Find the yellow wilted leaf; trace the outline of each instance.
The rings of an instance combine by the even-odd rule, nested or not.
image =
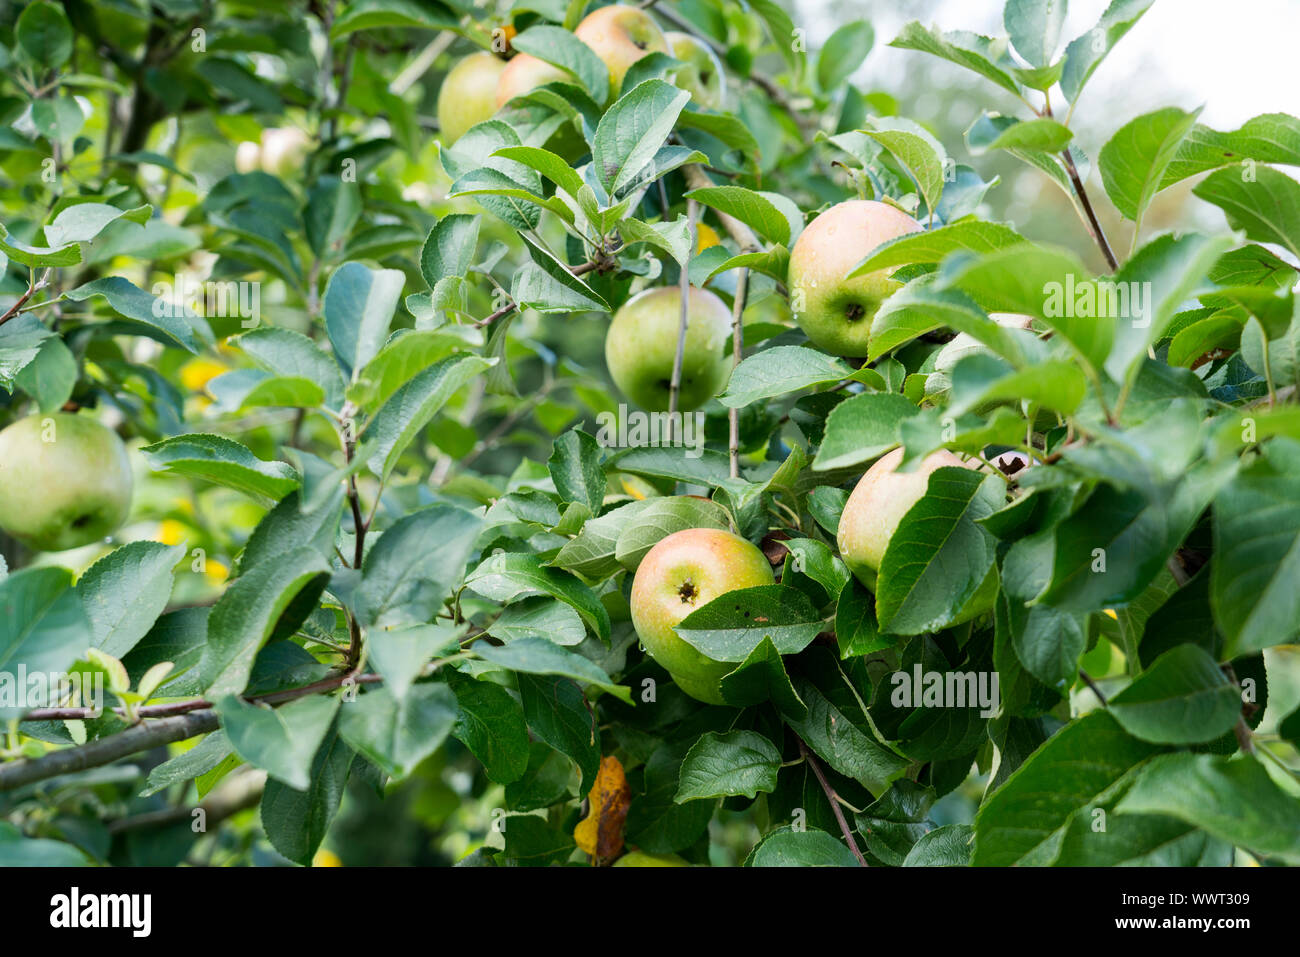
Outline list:
[[[720,244],[720,238],[717,232],[709,225],[705,223],[699,223],[697,226],[697,243],[695,252],[697,255],[704,250]]]
[[[602,757],[596,780],[590,792],[588,814],[576,827],[574,833],[575,842],[580,849],[600,862],[615,857],[622,850],[624,842],[624,826],[630,805],[631,793],[622,765],[615,756]]]

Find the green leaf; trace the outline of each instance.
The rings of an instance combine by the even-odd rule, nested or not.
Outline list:
[[[548,150],[537,146],[503,146],[493,154],[525,165],[541,173],[572,197],[576,197],[584,185],[582,177],[567,160]],[[608,75],[602,65],[601,70]]]
[[[803,591],[784,585],[763,585],[726,592],[691,613],[676,627],[677,634],[689,644],[714,661],[741,662],[766,638],[771,640],[781,654],[796,654],[804,649],[824,627],[824,622]]]
[[[694,528],[729,529],[729,521],[725,511],[716,502],[685,496],[671,496],[646,500],[618,534],[615,545],[615,560],[629,571],[635,571],[647,552],[662,539],[678,531]]]
[[[0,327],[0,386],[11,393],[21,376],[38,357],[48,343],[54,341],[54,334],[33,314],[19,314]]]
[[[301,617],[291,624],[295,627],[306,616],[308,609],[301,608],[300,595],[318,597],[331,571],[329,563],[314,548],[303,547],[285,551],[278,561],[256,565],[230,584],[214,606],[208,620],[208,639],[198,666],[203,685],[210,697],[238,694],[247,686],[256,654],[272,637],[282,616],[292,608],[301,611]]]
[[[885,300],[873,318],[869,343],[870,359],[874,360],[926,333],[945,325],[988,347],[1017,367],[1027,365],[1030,353],[1025,340],[993,319],[971,298],[958,290],[938,288],[932,277],[920,277]]]
[[[827,418],[823,440],[813,464],[813,469],[823,471],[855,465],[875,459],[899,444],[899,424],[920,411],[910,400],[896,393],[865,393],[849,397],[835,407]]]
[[[634,219],[624,219],[618,225],[618,229],[627,245],[640,242],[645,242],[669,254],[679,266],[689,265],[692,249],[692,238],[690,229],[685,215],[679,215],[675,221],[669,222],[647,223]]]
[[[61,247],[69,243],[90,242],[110,224],[119,220],[140,224],[147,222],[152,212],[152,206],[145,205],[126,210],[108,204],[89,202],[69,206],[60,211],[49,224],[44,227],[45,240],[52,247]]]
[[[431,229],[421,250],[420,263],[421,272],[427,284],[433,289],[441,279],[451,276],[465,276],[472,264],[477,242],[481,217],[476,214],[447,214]]]
[[[165,608],[171,595],[175,565],[184,557],[185,549],[180,545],[172,547],[149,541],[136,541],[116,549],[96,561],[83,575],[76,587],[92,626],[91,644],[105,653],[120,658],[132,649],[145,635]]]
[[[377,354],[387,339],[394,312],[398,305],[406,276],[399,270],[382,269],[374,270],[359,263],[351,262],[343,265],[331,275],[323,297],[322,311],[333,352],[346,378],[350,379]]]
[[[906,234],[882,243],[851,271],[846,278],[852,278],[887,268],[918,263],[938,263],[951,253],[964,250],[979,253],[990,252],[1027,241],[1011,227],[1001,223],[969,220],[920,232]]]
[[[1094,27],[1068,44],[1065,54],[1065,68],[1060,82],[1062,90],[1069,101],[1074,103],[1092,74],[1106,56],[1152,4],[1153,0],[1113,0]]]
[[[1108,713],[1098,711],[1072,721],[1032,754],[997,790],[987,797],[976,815],[974,847],[971,862],[975,866],[1005,866],[1049,863],[1055,856],[1064,830],[1077,811],[1096,806],[1131,769],[1160,750],[1127,734]]]
[[[269,776],[300,792],[311,785],[311,771],[317,751],[329,731],[339,707],[339,698],[327,695],[307,696],[277,708],[247,703],[233,694],[218,698],[215,706],[232,747],[249,764],[267,771]]]
[[[35,399],[41,412],[47,414],[58,412],[70,398],[79,376],[78,364],[74,355],[60,337],[52,336],[43,340],[34,358],[24,364],[13,381],[16,385]],[[5,338],[0,338],[0,350],[4,350]],[[0,382],[4,381],[4,373],[0,369]],[[0,357],[0,367],[5,363]]]
[[[1211,601],[1215,621],[1225,638],[1224,657],[1228,659],[1278,644],[1294,641],[1300,626],[1300,590],[1295,587],[1300,570],[1300,460],[1293,443],[1282,449],[1279,438],[1269,445],[1270,454],[1243,469],[1216,497],[1213,510],[1214,556],[1211,572]]]
[[[855,20],[840,25],[829,37],[819,52],[817,60],[817,85],[823,92],[830,93],[835,92],[862,63],[870,51],[874,42],[874,29],[868,20]]]
[[[8,259],[30,268],[50,266],[67,266],[79,264],[82,260],[79,244],[71,244],[57,249],[30,246],[10,237],[6,228],[0,223],[0,254],[6,255]]]
[[[240,491],[267,502],[276,502],[299,486],[300,479],[296,471],[287,464],[277,461],[267,462],[256,457],[246,446],[224,436],[206,433],[193,433],[173,437],[140,449],[154,469],[200,479]]]
[[[809,710],[794,689],[780,653],[769,636],[764,638],[736,669],[721,679],[720,688],[724,699],[732,705],[742,708],[771,700],[782,714],[798,719],[806,716]]]
[[[917,634],[936,631],[950,624],[981,599],[993,570],[996,542],[977,522],[1005,504],[1005,484],[999,477],[963,468],[944,467],[930,474],[927,492],[902,518],[884,553],[879,571],[876,608],[881,630],[899,634]]]
[[[326,402],[333,408],[339,408],[343,400],[343,383],[337,363],[307,336],[291,330],[272,327],[263,327],[243,334],[231,341],[266,369],[278,377],[304,379],[316,384],[323,390]]]
[[[1239,165],[1250,159],[1260,163],[1300,165],[1300,119],[1284,113],[1261,114],[1248,120],[1236,131],[1218,132],[1198,123],[1184,139],[1175,158],[1166,169],[1160,188],[1165,188],[1186,178],[1223,167]]]
[[[361,436],[371,451],[366,460],[371,471],[385,482],[392,473],[403,453],[440,410],[463,386],[496,363],[496,359],[485,359],[477,356],[458,354],[441,360],[417,374],[392,394],[367,425]]]
[[[375,29],[460,30],[460,13],[447,4],[422,0],[352,0],[334,20],[330,32],[330,38],[334,40],[358,31]]]
[[[1226,841],[1289,864],[1300,863],[1300,800],[1278,787],[1258,759],[1247,754],[1236,758],[1187,752],[1158,756],[1142,769],[1131,788],[1115,808],[1119,814],[1155,813],[1173,816]]]
[[[599,511],[604,499],[606,487],[606,478],[601,462],[601,448],[593,437],[579,429],[571,429],[555,440],[551,457],[548,461],[548,468],[562,503],[576,502],[586,505],[593,515]]]
[[[747,863],[754,867],[855,867],[860,865],[852,853],[842,842],[825,831],[814,829],[798,831],[782,828],[768,834],[752,853]]]
[[[1249,180],[1244,169],[1223,169],[1209,175],[1192,190],[1196,196],[1222,209],[1232,228],[1244,230],[1249,239],[1261,242],[1274,243],[1286,247],[1295,258],[1300,258],[1300,183],[1271,167],[1261,166],[1253,169]]]
[[[1008,0],[1003,11],[1004,26],[1017,53],[1033,66],[1043,67],[1051,63],[1059,42],[1068,7],[1068,0]]]
[[[530,554],[502,552],[488,557],[467,577],[466,584],[472,591],[494,601],[511,602],[528,595],[545,594],[564,602],[574,608],[599,639],[609,641],[610,621],[605,608],[593,591],[569,573],[543,565],[539,557]]]
[[[929,211],[935,210],[944,188],[944,172],[947,155],[941,144],[927,131],[911,121],[891,118],[875,118],[872,122],[873,129],[863,129],[864,134],[884,146],[906,170],[913,179]]]
[[[814,752],[837,772],[858,782],[875,795],[884,792],[892,781],[902,776],[909,764],[906,760],[885,747],[851,720],[814,685],[805,679],[796,679],[794,688],[807,706],[808,712],[805,718],[787,717],[787,722]]]
[[[505,642],[527,637],[546,638],[558,645],[569,646],[580,644],[586,638],[586,629],[581,618],[571,607],[560,601],[540,596],[513,603],[486,629],[487,633]]]
[[[1230,730],[1241,713],[1242,702],[1239,692],[1206,651],[1194,645],[1184,643],[1163,654],[1124,690],[1111,698],[1108,708],[1113,717],[1131,734],[1143,740],[1161,744],[1190,744],[1214,740]]]
[[[484,642],[476,643],[471,650],[482,659],[511,670],[532,674],[557,675],[596,686],[629,704],[632,704],[630,691],[626,686],[615,684],[603,670],[586,658],[542,638],[521,638],[502,646],[493,646]]]
[[[589,46],[567,29],[551,25],[534,26],[512,38],[509,43],[513,48],[530,54],[563,70],[576,78],[597,103],[604,104],[610,95],[610,70]]]
[[[551,564],[593,579],[607,578],[621,568],[616,556],[616,548],[621,532],[642,512],[652,505],[658,499],[646,499],[626,503],[611,509],[603,515],[587,520],[577,536],[564,544],[550,563]]]
[[[516,676],[526,723],[533,734],[557,751],[571,758],[581,771],[580,793],[588,793],[595,782],[601,761],[600,731],[596,723],[596,716],[580,686],[568,677],[521,673]]]
[[[449,505],[436,505],[406,514],[384,532],[367,552],[362,567],[362,577],[356,600],[358,617],[370,628],[431,621],[460,582],[484,522],[477,514]]]
[[[66,15],[60,6],[46,0],[37,0],[24,8],[14,24],[14,37],[23,54],[42,71],[58,69],[68,61],[73,51],[74,39],[72,28]]]
[[[1167,168],[1174,158],[1182,142],[1191,130],[1200,111],[1187,112],[1171,107],[1139,116],[1121,127],[1102,148],[1098,156],[1099,166],[1107,193],[1119,211],[1127,218],[1139,223],[1156,192],[1160,189]]]
[[[287,858],[304,866],[310,865],[340,804],[347,780],[356,755],[332,729],[319,747],[309,772],[310,784],[304,789],[295,789],[273,778],[268,781],[260,804],[260,817],[263,829],[276,850]]]
[[[71,587],[71,572],[54,566],[18,570],[0,579],[0,669],[12,675],[23,665],[29,674],[66,672],[87,647],[91,636],[91,627],[79,596]],[[35,696],[27,695],[24,707],[0,703],[0,718],[16,717],[29,707],[41,707],[53,704],[51,700],[32,700]]]
[[[504,687],[487,681],[472,680],[453,672],[448,678],[461,710],[452,734],[467,747],[481,763],[488,778],[499,784],[508,784],[521,778],[529,765],[529,740],[521,706]]]
[[[355,750],[373,762],[386,774],[397,781],[412,774],[419,763],[439,748],[450,734],[459,714],[455,696],[445,684],[425,683],[412,686],[409,693],[399,698],[384,688],[370,690],[342,708],[339,718],[339,735]]]
[[[200,321],[187,308],[178,316],[178,307],[163,302],[120,276],[113,276],[91,281],[64,293],[63,298],[76,302],[83,302],[92,297],[102,296],[113,310],[126,319],[136,334],[147,335],[166,345],[179,347],[196,354],[198,346],[194,336],[195,327],[190,320]]]
[[[775,346],[759,352],[742,361],[733,371],[726,388],[718,401],[729,407],[743,407],[759,400],[818,385],[837,383],[852,376],[854,371],[843,360],[814,349],[801,346]]]
[[[173,785],[190,781],[214,769],[231,754],[231,745],[224,730],[217,730],[207,735],[194,747],[154,767],[149,773],[145,787],[140,793],[139,797],[148,797]]]
[[[770,242],[781,245],[788,245],[791,237],[790,222],[765,193],[744,188],[740,186],[727,185],[693,189],[685,195],[704,205],[731,216],[749,226],[762,237]]]
[[[971,844],[974,831],[971,826],[964,824],[949,824],[928,832],[919,838],[905,857],[902,867],[947,867],[970,866]]]
[[[632,183],[650,162],[666,140],[679,114],[690,98],[690,94],[658,79],[649,79],[623,94],[601,119],[592,142],[593,163],[600,182],[609,196],[613,197],[624,187]]]
[[[85,854],[76,847],[63,841],[47,838],[30,838],[25,836],[17,826],[7,821],[0,821],[0,866],[8,868],[37,867],[84,868],[88,863]],[[41,6],[46,4],[38,3],[32,6]]]
[[[979,117],[966,132],[966,140],[972,154],[979,155],[996,150],[1027,151],[1059,153],[1068,147],[1073,137],[1073,132],[1060,123],[1050,118],[1041,118],[1022,120],[999,114],[986,112]]]
[[[776,789],[781,757],[779,750],[770,740],[753,731],[738,730],[725,733],[709,732],[701,736],[691,747],[682,763],[678,790],[674,799],[678,804],[697,799],[709,799],[737,795],[753,798],[760,792],[771,792]]]
[[[360,189],[355,181],[345,181],[335,175],[320,178],[309,192],[304,213],[305,235],[312,250],[320,257],[330,260],[338,253],[360,218],[363,206]]]
[[[325,393],[319,384],[307,378],[274,376],[260,370],[246,369],[234,369],[207,382],[206,389],[215,398],[214,409],[223,412],[236,412],[244,409],[264,407],[281,407],[314,408],[324,403]]]
[[[948,411],[951,416],[959,416],[993,403],[1012,401],[1071,415],[1078,409],[1087,392],[1087,380],[1078,365],[1066,360],[1048,360],[1017,370],[994,356],[977,352],[962,358],[951,371],[952,394]]]
[[[481,335],[467,326],[449,326],[436,330],[402,330],[395,333],[380,351],[358,374],[355,380],[347,389],[347,398],[361,408],[379,408],[402,386],[423,370],[455,352],[483,345]]]
[[[889,45],[897,48],[918,50],[950,61],[978,73],[1012,94],[1019,96],[1020,86],[1007,71],[1014,66],[1005,48],[997,49],[997,41],[965,31],[944,32],[923,27],[918,21],[910,21]]]
[[[547,250],[526,236],[522,236],[533,262],[526,265],[515,274],[511,295],[515,302],[543,313],[583,311],[611,312],[609,304],[594,290]]]

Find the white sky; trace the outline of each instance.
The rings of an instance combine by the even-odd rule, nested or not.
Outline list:
[[[1079,127],[1112,130],[1134,116],[1168,104],[1188,109],[1204,104],[1201,122],[1218,129],[1234,129],[1251,116],[1268,112],[1300,113],[1300,0],[1158,0],[1117,46],[1091,79],[1075,118]],[[927,15],[928,6],[901,0],[858,0],[840,7],[872,21],[876,31],[876,45],[856,78],[869,87],[888,89],[904,57],[925,57],[916,51],[897,50],[886,45],[909,19],[937,22],[943,29],[966,29],[990,35],[1003,35],[1001,0],[947,0]],[[795,0],[797,24],[807,28],[814,47],[820,44],[839,23],[827,13],[827,0]],[[1093,26],[1110,0],[1072,0],[1063,33],[1065,43]],[[1116,104],[1121,108],[1119,117],[1089,117],[1088,104]],[[968,73],[976,84],[985,82]]]

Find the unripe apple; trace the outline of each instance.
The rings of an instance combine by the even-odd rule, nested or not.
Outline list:
[[[305,132],[294,127],[267,128],[261,134],[261,167],[264,172],[281,178],[299,170],[311,147],[311,139]]]
[[[123,524],[129,515],[132,497],[132,472],[127,452],[120,438],[114,432],[90,417],[65,413],[33,415],[15,422],[0,432],[0,527],[28,547],[40,551],[60,551],[86,545],[106,537]]]
[[[609,373],[622,393],[639,406],[650,411],[667,411],[680,322],[680,289],[676,286],[648,289],[633,297],[616,312],[606,338],[605,353]],[[727,379],[731,361],[726,349],[731,323],[731,311],[719,297],[707,290],[690,287],[688,302],[688,320],[677,407],[682,412],[697,409],[720,391]]]
[[[684,32],[668,31],[665,35],[672,55],[686,64],[673,79],[677,86],[691,93],[693,106],[713,110],[725,109],[726,98],[726,78],[720,61],[712,49],[698,38]]]
[[[889,277],[890,267],[851,279],[844,277],[877,246],[886,241],[922,229],[921,224],[899,209],[881,201],[851,200],[835,205],[818,216],[803,230],[791,251],[788,274],[791,301],[797,322],[814,345],[834,355],[863,358],[869,354],[868,341],[872,321],[883,300],[902,285]]]
[[[252,172],[260,168],[261,154],[261,145],[255,141],[242,141],[237,145],[235,157],[235,165],[237,172],[242,174]]]
[[[610,70],[611,98],[619,96],[624,76],[634,63],[650,52],[669,53],[669,44],[663,32],[649,13],[639,8],[622,4],[612,4],[593,11],[580,22],[574,31],[575,35],[590,47]]]
[[[687,861],[675,854],[652,854],[644,851],[634,850],[623,855],[611,866],[616,867],[687,867],[691,866]]]
[[[926,494],[930,474],[941,467],[972,467],[969,463],[944,449],[930,454],[911,472],[896,471],[903,458],[903,448],[897,448],[877,460],[864,474],[850,495],[841,514],[837,535],[838,551],[848,567],[865,586],[874,590],[881,561],[888,545],[903,517]]]
[[[464,57],[446,75],[439,90],[437,102],[437,117],[444,145],[451,145],[473,126],[492,117],[497,109],[496,95],[499,80],[506,67],[506,62],[489,52],[477,52]]]
[[[499,77],[496,89],[495,98],[496,108],[501,108],[512,99],[548,83],[558,81],[574,82],[574,78],[564,71],[537,57],[524,53],[519,53],[508,62]]]
[[[724,704],[718,681],[738,666],[734,663],[719,662],[707,657],[676,634],[675,627],[692,612],[729,591],[775,583],[771,565],[762,551],[745,539],[724,529],[696,528],[678,531],[662,539],[646,553],[636,571],[631,591],[631,617],[636,631],[648,654],[669,672],[675,683],[685,692],[701,702]]]

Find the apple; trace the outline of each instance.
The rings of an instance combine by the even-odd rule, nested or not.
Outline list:
[[[125,446],[115,432],[90,417],[66,413],[24,417],[0,432],[0,527],[28,547],[40,551],[59,551],[80,547],[104,538],[122,525],[128,517],[132,499],[132,471]]]
[[[849,569],[868,588],[874,590],[880,564],[889,542],[903,517],[926,493],[930,474],[941,467],[972,467],[970,463],[945,450],[932,453],[920,462],[913,472],[896,472],[903,457],[903,448],[897,448],[877,460],[861,478],[850,495],[841,514],[837,535],[839,552]]]
[[[260,168],[261,152],[261,145],[256,141],[242,141],[237,146],[235,156],[235,165],[237,172],[242,174],[252,172]]]
[[[496,90],[495,100],[498,110],[512,99],[551,82],[560,81],[575,82],[571,75],[547,62],[529,54],[519,53],[508,62],[499,77]]]
[[[687,861],[675,854],[654,854],[637,850],[627,852],[611,866],[616,867],[674,867],[691,866]]]
[[[726,80],[721,63],[712,49],[706,44],[692,35],[677,31],[670,31],[665,33],[672,55],[685,63],[685,67],[679,69],[674,79],[677,86],[690,92],[694,106],[715,110],[724,109],[726,100]]]
[[[772,568],[764,553],[749,541],[729,531],[710,528],[695,528],[678,531],[662,539],[645,554],[635,573],[630,599],[632,623],[647,653],[666,670],[681,689],[701,702],[724,704],[718,681],[738,666],[734,663],[711,660],[676,634],[675,627],[692,612],[721,595],[734,590],[775,583]]]
[[[576,27],[574,34],[591,48],[610,70],[611,98],[618,97],[626,71],[637,61],[651,52],[669,53],[668,40],[650,14],[639,8],[622,4],[611,4],[591,12]]]
[[[622,393],[646,411],[667,411],[680,322],[680,288],[673,286],[648,289],[629,299],[616,313],[606,336],[605,353],[610,375]],[[731,311],[719,297],[707,290],[691,287],[688,299],[688,320],[677,407],[682,412],[697,409],[720,391],[728,377],[731,359],[727,351],[731,322]]]
[[[977,339],[967,333],[959,333],[939,350],[935,356],[934,368],[936,372],[950,373],[960,360],[975,353],[988,353],[989,349]],[[988,317],[999,325],[1008,328],[1031,329],[1032,317],[1023,314],[991,312]]]
[[[267,128],[262,132],[260,158],[262,170],[268,174],[283,177],[300,169],[311,147],[311,138],[303,131],[293,127]]]
[[[796,321],[814,344],[831,354],[850,357],[867,357],[871,322],[882,301],[902,285],[889,277],[890,267],[848,280],[845,276],[879,244],[923,228],[915,219],[890,204],[868,200],[850,200],[831,207],[811,222],[799,236],[790,255],[788,281]]]
[[[489,52],[477,52],[464,57],[446,75],[439,90],[437,102],[437,116],[444,144],[451,145],[473,126],[492,117],[497,109],[496,95],[499,80],[507,65],[502,59]]]

